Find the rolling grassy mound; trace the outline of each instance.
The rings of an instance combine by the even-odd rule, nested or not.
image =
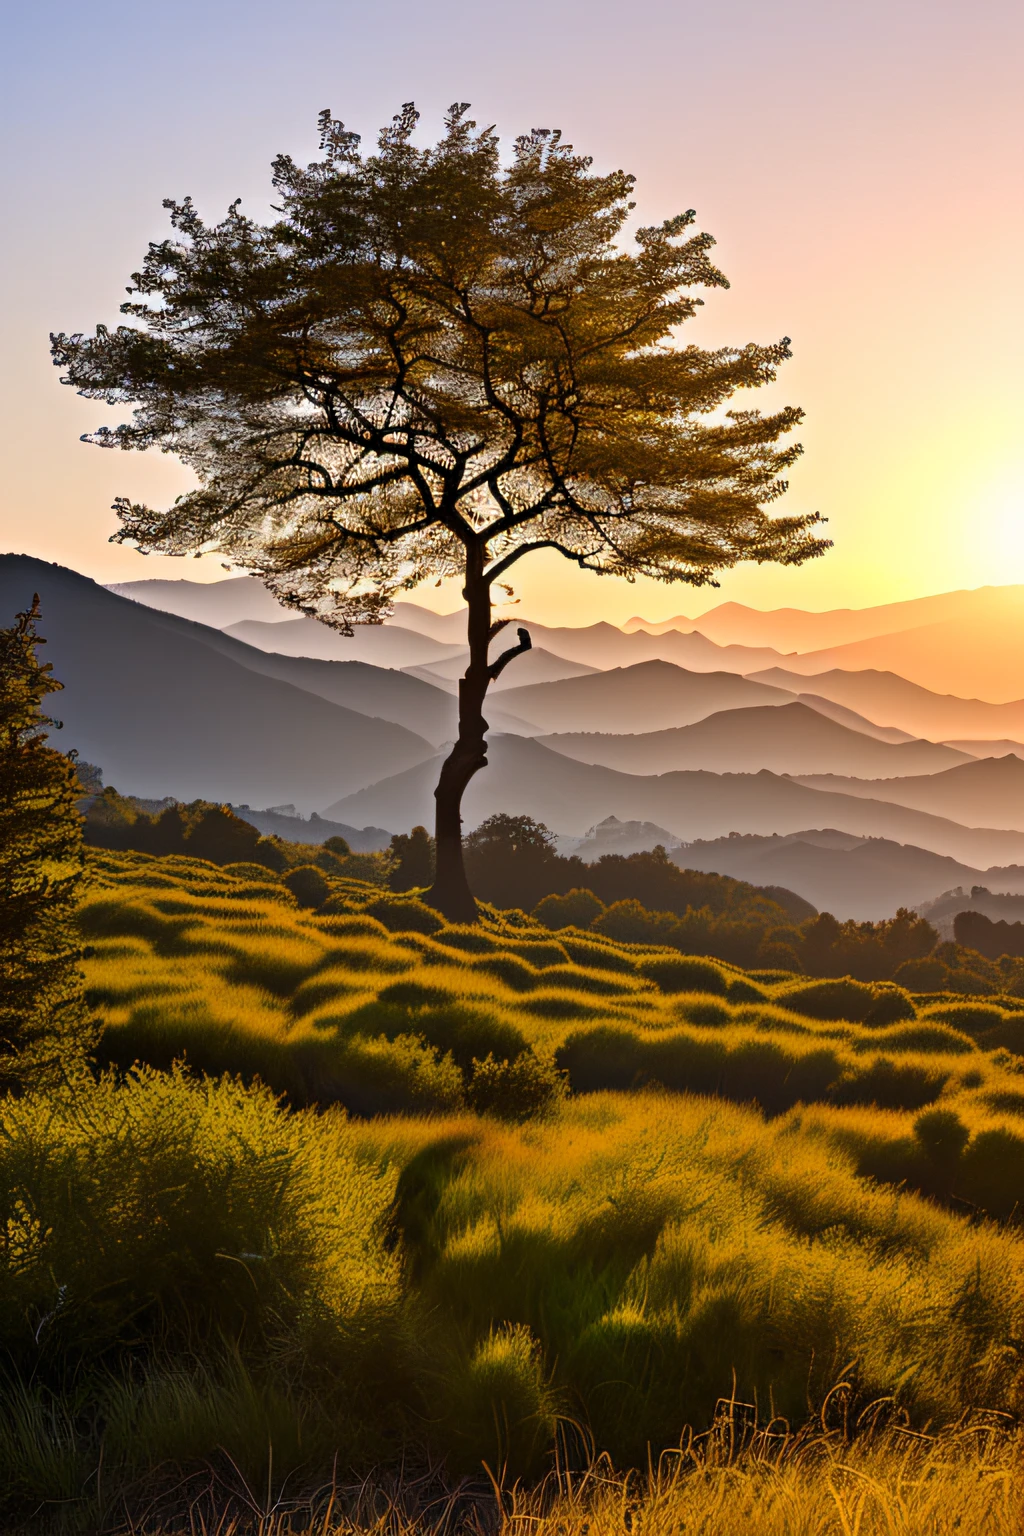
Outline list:
[[[213,866],[198,860],[93,852],[94,885],[81,913],[90,999],[104,1021],[100,1058],[125,1069],[137,1061],[164,1068],[182,1057],[195,1071],[259,1079],[296,1106],[338,1103],[357,1115],[449,1113],[477,1105],[514,1121],[569,1088],[574,1094],[651,1088],[718,1097],[755,1107],[772,1121],[812,1126],[805,1134],[843,1149],[861,1171],[886,1182],[905,1183],[941,1201],[1016,1221],[1024,1193],[1024,1007],[1018,998],[974,1000],[910,994],[895,986],[757,972],[565,929],[554,934],[517,913],[491,913],[478,928],[447,925],[415,898],[382,896],[378,888],[338,879],[329,902],[315,914],[300,908],[288,889],[259,866]]]
[[[1023,1408],[1024,1242],[1018,1223],[1024,1152],[1024,1069],[1015,1001],[913,996],[895,987],[754,971],[491,912],[478,928],[447,926],[419,901],[339,876],[315,913],[263,867],[95,851],[80,920],[105,1072],[0,1104],[0,1339],[8,1380],[0,1399],[0,1507],[7,1530],[184,1530],[205,1498],[226,1530],[333,1530],[340,1515],[314,1491],[344,1479],[396,1480],[400,1502],[489,1466],[507,1486],[570,1467],[662,1468],[661,1453],[692,1458],[696,1489],[732,1488],[715,1529],[738,1529],[770,1480],[798,1512],[830,1499],[832,1449],[859,1425],[1012,1426]],[[942,1496],[962,1516],[997,1505],[1014,1453],[1012,1436],[991,1466],[979,1440]],[[914,1509],[895,1440],[875,1468],[893,1485],[878,1507]],[[797,1455],[809,1414],[820,1416],[820,1465]],[[680,1483],[671,1528],[688,1528],[692,1510]],[[254,1514],[295,1502],[297,1526]],[[770,1530],[831,1530],[781,1514]],[[759,1444],[746,1485],[735,1455]]]

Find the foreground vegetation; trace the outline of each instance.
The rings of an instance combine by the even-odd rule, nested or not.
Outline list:
[[[76,917],[96,1049],[0,1101],[0,1510],[7,1529],[275,1531],[509,1529],[525,1519],[545,1530],[850,1531],[1014,1529],[1024,1326],[1024,1004],[1011,993],[974,997],[729,964],[664,945],[620,942],[575,893],[533,915],[490,908],[475,927],[446,924],[412,892],[391,893],[338,846],[309,863],[287,846],[272,862],[225,861],[94,847]],[[198,808],[184,841],[236,837],[231,822]]]
[[[338,875],[315,911],[266,867],[94,850],[80,916],[89,1004],[100,1025],[97,1066],[0,1103],[0,1329],[6,1376],[0,1430],[0,1483],[7,1526],[171,1530],[187,1508],[252,1529],[275,1508],[295,1529],[437,1523],[432,1502],[447,1488],[449,1520],[493,1527],[524,1517],[564,1528],[627,1529],[631,1519],[698,1530],[899,1530],[941,1506],[977,1529],[1004,1529],[1022,1391],[1024,1096],[1020,1005],[737,968],[492,911],[473,929],[443,924],[422,902]],[[386,1517],[345,1490],[368,1472],[399,1501]],[[331,1483],[337,1495],[331,1517],[317,1491]]]
[[[778,1426],[752,1427],[740,1404],[728,1403],[708,1435],[689,1438],[643,1476],[617,1474],[603,1458],[576,1474],[563,1464],[534,1489],[497,1484],[483,1493],[462,1487],[454,1499],[434,1486],[374,1482],[351,1488],[333,1482],[308,1499],[275,1498],[268,1506],[248,1489],[225,1507],[223,1490],[191,1505],[186,1530],[199,1536],[242,1536],[258,1528],[261,1536],[343,1536],[439,1536],[459,1527],[506,1536],[528,1527],[544,1536],[629,1536],[637,1530],[666,1535],[731,1536],[742,1529],[763,1536],[939,1536],[968,1531],[974,1536],[998,1536],[1019,1530],[1024,1511],[1021,1438],[1001,1423],[986,1419],[933,1437],[901,1428],[848,1433],[819,1427],[795,1435]],[[148,1524],[139,1531],[159,1536]]]
[[[895,986],[757,972],[568,929],[553,933],[520,913],[495,913],[475,929],[446,925],[420,902],[342,878],[317,912],[301,908],[287,887],[256,866],[215,867],[197,860],[93,852],[94,881],[78,920],[88,944],[88,998],[101,1021],[100,1060],[125,1069],[138,1060],[164,1069],[183,1056],[194,1070],[261,1080],[296,1106],[339,1103],[358,1115],[444,1113],[475,1107],[514,1120],[557,1102],[562,1092],[628,1091],[644,1086],[714,1095],[745,1104],[852,1159],[859,1173],[917,1189],[960,1210],[1016,1221],[1024,1182],[1024,1001],[1008,996],[971,1000],[952,994],[911,994]]]

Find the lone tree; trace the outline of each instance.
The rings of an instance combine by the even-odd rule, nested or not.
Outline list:
[[[41,700],[62,687],[36,655],[39,602],[36,596],[30,610],[17,616],[14,626],[0,630],[0,1089],[9,1090],[55,1079],[81,1061],[90,1042],[89,1021],[79,963],[81,947],[74,929],[74,913],[84,868],[82,825],[76,802],[82,793],[71,758],[47,746],[47,728],[58,725],[41,712]]]
[[[54,362],[83,396],[135,407],[131,422],[87,436],[94,444],[171,451],[195,472],[199,485],[163,512],[119,498],[117,540],[163,554],[216,551],[261,578],[278,599],[342,631],[386,618],[395,595],[431,578],[462,577],[470,660],[459,690],[459,735],[437,782],[434,904],[451,920],[475,919],[462,861],[460,805],[468,781],[486,764],[485,694],[503,668],[530,645],[528,630],[493,659],[489,648],[509,620],[492,620],[492,593],[526,554],[548,548],[592,572],[702,584],[742,559],[798,564],[828,547],[812,530],[819,517],[768,515],[800,446],[779,442],[802,418],[798,409],[720,411],[736,390],[770,383],[789,352],[789,341],[709,350],[676,344],[675,331],[700,305],[695,288],[728,286],[709,258],[712,237],[691,232],[693,211],[637,231],[629,252],[615,244],[631,209],[632,176],[598,173],[553,131],[536,130],[518,139],[505,165],[494,129],[479,130],[456,104],[437,145],[421,148],[412,141],[419,114],[407,103],[365,157],[358,137],[325,112],[320,116],[321,158],[303,169],[285,155],[274,161],[277,219],[258,224],[232,206],[221,223],[205,225],[190,200],[166,202],[175,234],[150,249],[121,309],[131,323],[51,340]]]

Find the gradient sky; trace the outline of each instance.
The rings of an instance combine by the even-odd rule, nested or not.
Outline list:
[[[789,400],[806,408],[805,457],[792,475],[788,506],[827,514],[836,549],[801,571],[741,565],[713,592],[588,577],[551,556],[523,563],[517,589],[528,612],[550,623],[694,614],[728,598],[762,607],[860,605],[987,583],[1024,582],[1022,238],[1024,231],[1024,9],[1018,0],[735,1],[715,6],[688,0],[517,0],[516,5],[445,0],[354,5],[350,0],[170,0],[9,3],[3,14],[6,237],[0,249],[3,294],[1,546],[60,561],[103,580],[224,576],[218,560],[148,559],[109,543],[114,495],[164,501],[185,486],[184,473],[168,457],[102,452],[77,436],[118,415],[60,388],[48,357],[47,333],[115,321],[124,285],[150,240],[166,232],[162,197],[190,194],[211,218],[237,196],[257,215],[268,208],[270,158],[281,149],[311,159],[317,111],[326,106],[369,139],[404,101],[415,98],[433,135],[449,102],[465,98],[508,139],[533,126],[557,127],[604,170],[619,165],[637,175],[638,214],[649,223],[693,205],[733,288],[713,294],[687,336],[706,344],[792,337],[794,357],[765,406]],[[456,593],[430,590],[431,603],[454,608]]]

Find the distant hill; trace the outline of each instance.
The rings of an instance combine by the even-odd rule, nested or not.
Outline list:
[[[964,611],[938,622],[790,657],[785,664],[791,671],[811,674],[838,668],[848,671],[887,670],[930,690],[998,703],[1019,702],[1024,692],[1024,588],[988,588]]]
[[[465,646],[467,639],[467,615],[464,606],[448,614],[440,614],[419,604],[408,601],[396,601],[394,605],[394,617],[387,622],[429,637],[444,644]]]
[[[824,911],[828,911],[842,920],[875,921],[891,915],[901,906],[915,907],[937,893],[981,878],[979,870],[925,849],[880,838],[824,839],[821,833],[803,831],[786,836],[735,836],[691,843],[670,853],[681,867],[726,874],[759,884],[781,883],[793,889]]]
[[[589,830],[585,837],[571,851],[590,863],[606,854],[628,855],[651,850],[659,845],[669,850],[679,842],[672,833],[654,823],[642,821],[620,821],[616,816],[609,816]]]
[[[448,645],[395,625],[357,625],[351,637],[347,637],[314,619],[302,616],[275,623],[249,620],[227,626],[225,632],[248,645],[280,654],[329,660],[360,661],[383,667],[400,668],[442,661],[460,654],[463,646]]]
[[[832,700],[813,693],[799,693],[796,697],[799,702],[806,704],[820,713],[854,730],[878,740],[895,744],[915,741],[920,739],[911,733],[892,726],[879,725],[853,710]],[[966,752],[968,756],[977,755],[955,742],[948,742],[943,744]]]
[[[603,669],[633,666],[650,660],[663,660],[696,672],[727,671],[742,673],[784,662],[786,658],[773,649],[735,646],[720,647],[699,633],[685,634],[670,632],[660,636],[639,632],[629,634],[607,621],[580,627],[550,627],[527,619],[522,621],[530,631],[535,645],[557,655]]]
[[[943,744],[964,752],[975,758],[1002,757],[1010,753],[1024,759],[1024,742],[1004,738],[996,740],[983,740],[971,739],[947,741]]]
[[[206,583],[186,580],[146,579],[131,582],[108,584],[108,590],[146,605],[217,628],[223,628],[247,620],[266,622],[285,622],[296,618],[295,612],[279,603],[257,577],[237,576]],[[449,645],[465,645],[466,621],[464,609],[443,616],[417,603],[396,602],[394,618],[388,622]]]
[[[860,779],[889,777],[897,772],[929,773],[971,761],[968,755],[923,740],[896,745],[875,740],[829,718],[800,701],[788,704],[750,707],[717,712],[692,725],[661,731],[631,735],[584,733],[560,733],[541,737],[544,745],[583,762],[597,763],[631,773],[657,774],[679,769],[706,769],[719,773],[747,773],[766,768],[776,773],[802,774],[848,772]]]
[[[421,677],[418,669],[398,670],[356,661],[334,661],[279,655],[248,646],[226,632],[203,628],[202,641],[250,669],[279,678],[305,690],[362,713],[407,726],[435,745],[454,739],[458,726],[457,690],[446,687],[424,670]],[[537,729],[494,702],[487,703],[487,718],[493,729],[521,734],[535,734]]]
[[[218,633],[203,640],[252,670],[279,679],[349,709],[405,726],[436,746],[453,739],[457,731],[457,700],[444,689],[403,672],[356,661],[328,661],[277,655],[260,651]]]
[[[768,646],[783,652],[812,652],[947,621],[969,628],[978,618],[985,619],[992,606],[1019,606],[1024,613],[1024,585],[965,590],[863,608],[814,612],[791,608],[761,611],[733,602],[721,604],[694,619],[682,616],[655,624],[635,617],[623,627],[631,631],[641,627],[659,634],[669,629],[696,630],[719,645]]]
[[[981,876],[985,884],[972,883],[968,889],[961,887],[944,893],[933,900],[920,903],[917,911],[937,928],[942,938],[949,940],[953,938],[954,920],[958,913],[965,911],[979,912],[993,921],[1018,922],[1024,920],[1024,869],[1015,870],[1016,880],[1002,886],[994,885],[990,890],[988,883],[993,877],[1006,876],[1007,872],[991,870]]]
[[[401,725],[362,714],[246,666],[222,652],[220,632],[128,600],[67,569],[24,556],[0,556],[0,623],[9,624],[38,591],[42,606],[41,632],[48,640],[43,654],[66,687],[51,703],[66,727],[55,739],[63,751],[76,746],[85,760],[102,766],[107,781],[125,792],[156,798],[169,794],[265,805],[289,800],[307,809],[433,755],[432,744]]]
[[[264,810],[254,810],[247,805],[236,805],[231,808],[239,818],[250,823],[266,836],[278,836],[288,841],[309,844],[321,844],[331,837],[339,836],[345,839],[353,852],[373,852],[388,849],[391,835],[382,829],[373,827],[357,828],[322,818],[315,813],[308,819],[298,816],[294,807],[281,807]]]
[[[777,667],[751,673],[749,680],[797,693],[810,691],[841,704],[882,725],[897,726],[917,737],[943,743],[952,739],[1014,737],[1024,733],[1024,697],[1008,704],[993,704],[983,700],[936,693],[889,671],[832,669],[809,676],[787,668]]]
[[[538,646],[534,646],[530,651],[516,657],[491,685],[488,698],[509,688],[597,673],[600,669],[558,656]],[[469,651],[462,651],[449,659],[404,669],[412,674],[454,691],[469,662]],[[498,636],[489,649],[492,660],[517,641],[514,629],[511,634]]]
[[[861,796],[869,796],[953,819],[977,827],[1007,827],[1024,832],[1024,760],[1014,755],[968,762],[941,772],[908,777],[864,779],[837,775],[800,775],[800,781],[815,788]]]
[[[691,672],[668,662],[655,660],[573,679],[509,688],[502,695],[502,706],[533,722],[542,731],[602,731],[613,721],[619,733],[643,732],[690,724],[722,709],[788,703],[792,696],[780,689],[753,682],[730,672]]]
[[[719,775],[701,770],[642,777],[577,762],[525,737],[497,736],[491,742],[488,767],[472,780],[464,801],[464,821],[468,830],[497,810],[528,813],[559,834],[578,836],[610,814],[624,821],[653,821],[682,841],[720,837],[733,831],[786,834],[814,825],[834,827],[860,837],[885,837],[944,854],[976,869],[1024,857],[1024,834],[969,828],[938,817],[875,800],[819,791],[768,772]],[[439,761],[435,758],[329,804],[324,815],[356,825],[368,823],[403,832],[418,822],[429,825]]]
[[[208,583],[154,578],[108,585],[107,590],[139,603],[217,628],[247,620],[278,622],[294,619],[295,613],[279,603],[260,580],[247,576],[237,576]]]

